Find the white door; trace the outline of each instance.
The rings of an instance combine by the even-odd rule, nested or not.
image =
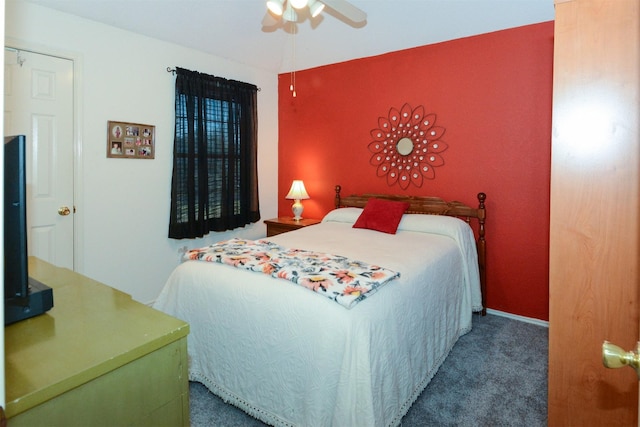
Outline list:
[[[5,100],[4,135],[25,134],[27,139],[27,176],[28,244],[29,254],[58,266],[74,269],[74,202],[73,103],[73,61],[32,52],[5,48],[5,73],[4,94]]]

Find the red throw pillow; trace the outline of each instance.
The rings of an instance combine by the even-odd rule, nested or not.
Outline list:
[[[370,229],[390,234],[395,234],[403,215],[409,207],[409,203],[373,198],[368,200],[363,211],[353,226],[353,228],[361,228]]]

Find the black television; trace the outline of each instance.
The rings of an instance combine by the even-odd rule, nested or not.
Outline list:
[[[5,136],[4,153],[4,306],[5,325],[7,325],[42,314],[53,307],[53,293],[51,288],[30,277],[28,273],[27,226],[26,139],[25,135]]]

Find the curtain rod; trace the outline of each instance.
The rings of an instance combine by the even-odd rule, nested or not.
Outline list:
[[[173,74],[171,75],[175,75],[176,71],[176,69],[175,68],[167,67],[166,70],[167,72]],[[261,91],[261,88],[259,87],[257,87],[257,91]]]

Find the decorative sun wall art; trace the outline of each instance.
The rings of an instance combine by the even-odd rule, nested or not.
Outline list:
[[[397,184],[404,190],[411,184],[421,188],[424,179],[435,179],[435,168],[444,165],[444,160],[441,153],[447,149],[448,145],[440,139],[445,131],[445,127],[435,126],[436,114],[425,114],[424,106],[419,106],[414,109],[406,102],[400,110],[393,107],[390,109],[387,117],[379,117],[377,128],[370,130],[373,141],[369,143],[368,148],[373,154],[369,163],[377,167],[377,177],[385,177],[389,186]]]

